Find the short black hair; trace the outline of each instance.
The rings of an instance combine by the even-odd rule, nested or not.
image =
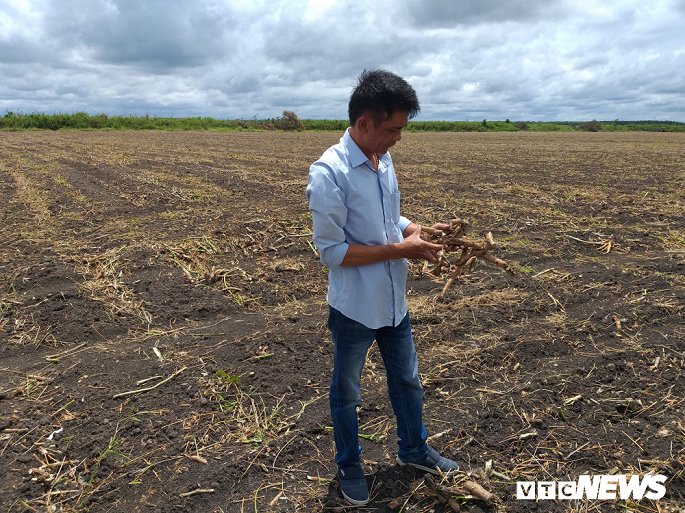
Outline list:
[[[390,72],[381,69],[369,70],[365,69],[358,78],[358,82],[351,95],[348,107],[349,120],[352,127],[364,112],[369,112],[377,125],[398,111],[407,112],[410,119],[414,117],[420,110],[419,102],[413,87],[402,78]]]

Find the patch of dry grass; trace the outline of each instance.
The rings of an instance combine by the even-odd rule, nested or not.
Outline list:
[[[76,272],[84,277],[81,286],[93,299],[102,303],[106,306],[108,312],[113,317],[123,315],[132,317],[136,322],[149,327],[153,321],[152,316],[146,309],[143,301],[136,299],[134,292],[124,281],[122,268],[126,253],[132,249],[128,245],[107,250],[103,253],[87,254],[82,254],[80,260],[76,267]]]

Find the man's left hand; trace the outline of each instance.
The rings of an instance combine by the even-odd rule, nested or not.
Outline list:
[[[442,231],[446,230],[451,227],[450,226],[450,225],[446,223],[436,223],[430,227],[433,228],[431,229]]]

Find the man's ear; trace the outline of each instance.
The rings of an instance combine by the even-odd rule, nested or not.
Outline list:
[[[369,128],[369,124],[370,120],[366,115],[362,114],[362,115],[358,117],[356,125],[359,132],[364,134],[368,132]]]

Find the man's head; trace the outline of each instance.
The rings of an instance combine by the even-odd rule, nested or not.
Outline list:
[[[366,114],[373,118],[377,125],[384,121],[398,111],[406,112],[410,120],[420,111],[420,106],[414,89],[402,78],[390,72],[383,70],[364,70],[359,77],[358,82],[351,95],[348,107],[348,112],[351,126],[354,126],[360,116]]]
[[[353,138],[366,154],[374,153],[383,154],[401,138],[401,130],[406,126],[408,119],[412,118],[421,110],[415,91],[404,79],[392,73],[382,70],[365,70],[360,76],[357,85],[353,91],[349,103],[349,114],[352,133]]]

